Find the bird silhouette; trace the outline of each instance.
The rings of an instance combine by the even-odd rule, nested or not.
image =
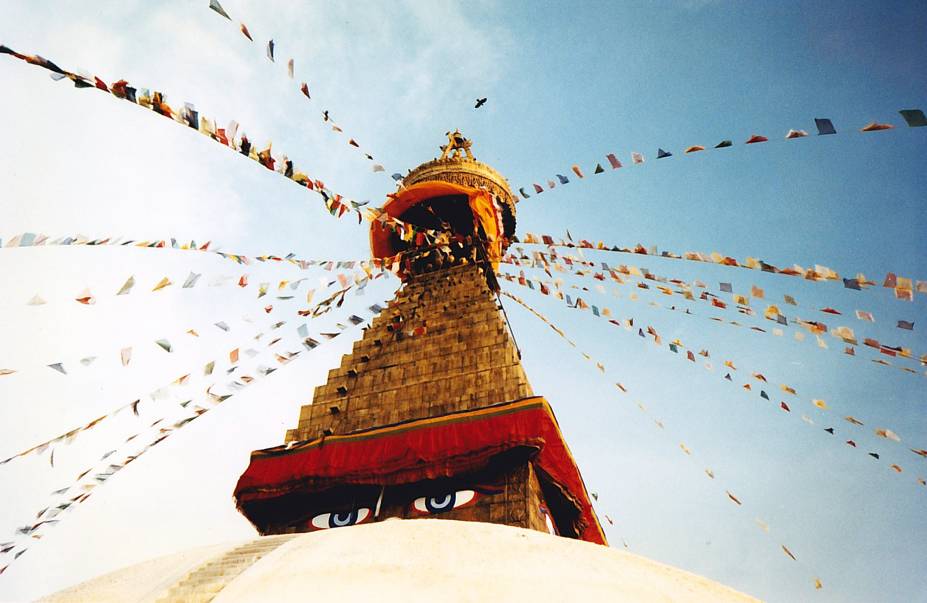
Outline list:
[[[478,98],[476,101],[475,108],[479,108],[486,103],[487,99],[487,98],[483,97],[485,98]]]

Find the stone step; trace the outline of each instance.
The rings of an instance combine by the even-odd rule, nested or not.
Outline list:
[[[238,546],[194,569],[176,583],[159,599],[156,603],[209,603],[225,586],[267,554],[297,535],[287,534],[260,538]]]

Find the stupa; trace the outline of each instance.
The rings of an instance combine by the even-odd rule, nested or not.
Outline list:
[[[370,241],[373,257],[388,263],[404,284],[304,407],[280,446],[256,451],[234,490],[235,503],[262,536],[248,542],[181,553],[109,574],[54,595],[52,601],[267,601],[328,594],[348,599],[415,600],[438,596],[451,600],[513,599],[560,600],[584,597],[633,601],[750,601],[754,600],[709,580],[608,547],[579,472],[547,401],[533,392],[520,362],[521,355],[499,300],[495,269],[515,232],[515,198],[499,172],[474,158],[469,140],[454,130],[440,156],[411,170],[371,224]],[[391,217],[409,226],[397,229]]]
[[[520,354],[497,296],[495,268],[515,231],[515,199],[502,175],[473,157],[470,141],[457,131],[450,133],[440,157],[414,168],[381,210],[384,214],[412,227],[398,232],[375,219],[370,232],[372,256],[394,262],[404,285],[338,367],[329,373],[327,384],[317,387],[311,404],[302,407],[297,427],[287,432],[285,445],[255,452],[235,491],[238,507],[262,534],[294,533],[400,518],[432,517],[490,522],[544,531],[606,545],[606,541],[581,478],[546,400],[534,395],[520,362]]]

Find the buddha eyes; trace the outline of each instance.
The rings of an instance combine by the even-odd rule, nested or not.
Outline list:
[[[443,493],[435,496],[420,497],[414,500],[412,504],[413,512],[421,514],[436,514],[450,511],[474,503],[478,497],[478,493],[473,490],[460,490]],[[356,509],[339,512],[328,512],[315,515],[309,522],[308,526],[311,531],[358,525],[371,519],[373,514],[370,508],[361,507]]]
[[[424,514],[434,514],[446,512],[473,503],[477,497],[477,493],[472,490],[462,490],[449,492],[434,496],[421,497],[414,500],[413,504],[413,508],[416,512]]]
[[[310,522],[310,529],[314,530],[318,530],[350,526],[359,524],[365,522],[371,515],[371,510],[368,508],[359,508],[348,511],[325,513],[320,514],[313,517]]]

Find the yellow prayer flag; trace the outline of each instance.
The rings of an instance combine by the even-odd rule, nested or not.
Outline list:
[[[159,282],[151,291],[157,291],[162,289],[168,286],[172,285],[172,283],[168,277],[164,277]]]

